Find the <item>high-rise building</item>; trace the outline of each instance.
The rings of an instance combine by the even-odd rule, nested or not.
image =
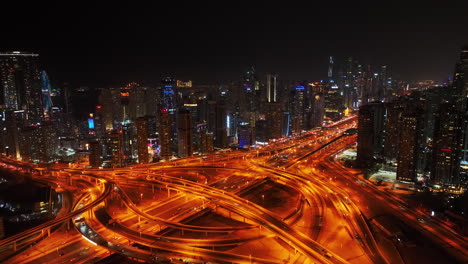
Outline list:
[[[191,111],[184,109],[179,109],[178,114],[178,157],[185,157],[192,156],[193,152],[193,148],[192,127],[192,120]]]
[[[375,102],[364,105],[359,108],[358,127],[358,135],[357,158],[357,165],[364,168],[373,166],[374,162],[374,156],[381,154],[383,140],[384,110],[383,103]]]
[[[273,103],[267,103],[265,107],[265,121],[266,119],[268,129],[267,134],[267,138],[268,140],[281,138],[282,137],[282,133],[283,115],[282,105],[281,103],[277,103],[271,102]]]
[[[450,103],[445,103],[440,106],[440,110],[436,113],[433,148],[433,156],[431,180],[434,183],[450,185],[455,185],[459,184],[459,175],[461,156],[463,134],[463,127],[466,126],[467,118],[466,114],[460,112],[457,105]]]
[[[334,64],[333,57],[331,56],[329,57],[328,72],[327,74],[329,82],[333,82],[333,68]]]
[[[148,123],[147,118],[143,117],[141,117],[136,120],[137,135],[138,155],[138,162],[141,164],[148,163],[149,161],[148,144]]]
[[[96,141],[91,141],[87,144],[89,144],[89,165],[94,168],[96,168],[100,167],[102,163],[101,159],[102,153],[102,149],[101,145],[99,141],[95,140]]]
[[[37,124],[43,120],[42,93],[40,70],[38,58],[38,54],[28,53],[15,51],[7,53],[0,53],[0,109],[8,109],[16,111],[24,111],[27,124]]]
[[[277,83],[277,75],[273,73],[268,73],[266,76],[266,85],[267,101],[268,103],[273,102],[277,102],[277,94],[278,90]]]
[[[170,115],[167,109],[162,109],[160,113],[160,116],[159,121],[160,119],[159,131],[160,153],[161,158],[165,160],[169,160],[172,156],[172,151],[171,132],[171,128]]]
[[[247,123],[243,123],[238,126],[238,143],[240,147],[255,145],[255,136],[253,130],[253,128]]]
[[[306,129],[305,124],[305,119],[306,97],[306,86],[302,85],[297,85],[292,92],[292,96],[293,98],[291,103],[290,101],[291,124],[291,129],[293,134],[301,134],[302,130]]]
[[[400,135],[399,131],[401,127],[401,116],[403,112],[403,107],[397,102],[385,103],[385,113],[384,136],[384,141],[383,145],[384,145],[383,155],[387,161],[396,161],[398,156],[398,148],[400,140]]]
[[[460,111],[466,111],[467,107],[466,105],[466,101],[468,97],[468,44],[462,47],[460,59],[457,63],[455,69],[455,75],[453,79],[453,86],[451,95],[453,99],[457,104]]]
[[[48,163],[52,162],[56,160],[56,153],[58,149],[58,138],[53,125],[51,122],[47,122],[40,125],[32,125],[27,127],[23,127],[19,135],[20,139],[20,148],[21,156],[24,161],[28,161],[38,163]]]
[[[468,44],[462,47],[461,55],[459,61],[456,65],[455,71],[455,75],[453,79],[453,85],[451,95],[452,99],[457,105],[461,113],[468,115]],[[464,133],[463,145],[462,150],[462,162],[466,164],[468,163],[468,121],[467,124],[463,127]]]
[[[3,153],[7,156],[13,158],[18,159],[21,157],[20,152],[20,148],[19,143],[20,145],[19,131],[21,127],[21,122],[23,118],[21,115],[25,113],[16,113],[12,110],[7,110],[0,114],[1,118],[0,121],[1,149],[1,153]]]
[[[307,88],[307,96],[305,116],[305,120],[304,129],[308,130],[316,127],[320,127],[323,125],[324,111],[324,97],[323,95],[325,91],[325,85],[320,82],[315,82],[309,84]]]
[[[215,141],[214,143],[215,147],[225,149],[223,148],[227,148],[228,144],[227,135],[227,118],[226,105],[224,104],[218,103],[217,105],[216,103],[215,114],[215,127],[214,131],[215,135]]]
[[[176,110],[177,110],[178,94],[176,83],[174,78],[170,77],[165,77],[161,82],[161,109],[167,109],[170,115],[171,114],[175,114]]]
[[[214,140],[214,136],[213,133],[205,132],[207,131],[203,131],[201,132],[200,133],[200,153],[203,154],[208,154],[213,153],[214,149],[213,144]]]
[[[344,113],[343,98],[339,90],[339,88],[337,84],[333,83],[327,86],[327,90],[324,95],[324,111],[325,117],[333,121],[339,120],[343,117]]]
[[[421,121],[421,115],[418,113],[406,113],[402,115],[399,130],[400,130],[399,143],[398,159],[397,176],[397,181],[404,182],[416,182],[417,163],[419,151],[419,141]]]
[[[45,71],[41,71],[41,81],[42,101],[43,111],[44,117],[48,118],[49,116],[49,112],[50,112],[53,105],[51,94],[52,94],[52,86],[48,77],[47,73]]]
[[[124,164],[124,153],[123,138],[123,134],[122,130],[114,130],[110,133],[109,137],[110,141],[109,142],[110,153],[112,157],[111,160],[111,166],[114,168],[118,168],[123,166]]]

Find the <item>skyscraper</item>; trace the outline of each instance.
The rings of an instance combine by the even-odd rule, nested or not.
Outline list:
[[[191,111],[184,109],[179,109],[178,114],[178,153],[179,157],[185,157],[192,156],[193,150],[192,126]]]
[[[109,136],[110,140],[109,145],[112,158],[111,164],[113,168],[118,168],[123,166],[124,160],[124,152],[123,139],[123,135],[122,130],[115,130],[111,132]]]
[[[466,101],[468,97],[468,44],[464,46],[463,45],[462,49],[459,62],[457,62],[455,69],[455,74],[453,82],[452,95],[453,100],[457,102],[461,111],[466,111],[467,105],[466,107],[467,102]]]
[[[401,126],[400,127],[401,121],[401,117],[403,110],[403,108],[400,103],[397,102],[385,103],[385,114],[384,137],[384,141],[383,145],[384,145],[383,155],[387,161],[396,161],[398,156],[398,147],[400,135],[399,131]]]
[[[463,129],[466,125],[466,115],[460,112],[457,106],[451,103],[445,103],[440,106],[440,110],[436,113],[433,148],[433,157],[431,179],[433,183],[437,183],[451,185],[459,184],[459,173],[461,156]]]
[[[383,103],[375,102],[364,105],[359,108],[358,127],[357,165],[364,168],[371,167],[374,163],[374,155],[381,155],[383,138],[383,133],[384,110]]]
[[[161,82],[161,109],[167,109],[170,115],[171,114],[175,114],[177,107],[177,89],[175,81],[175,79],[171,77],[165,77]]]
[[[43,117],[42,96],[42,92],[40,70],[38,58],[39,54],[28,53],[15,51],[7,53],[0,53],[0,108],[4,109],[8,109],[16,111],[24,111],[27,124],[36,124],[42,121]]]
[[[400,129],[398,158],[397,177],[397,181],[408,182],[415,182],[416,180],[417,161],[419,152],[418,153],[419,147],[418,141],[421,122],[421,115],[416,112],[411,113],[405,113],[401,118],[401,125]]]
[[[172,156],[171,130],[170,117],[169,113],[166,109],[162,109],[160,113],[160,119],[159,117],[160,122],[159,131],[160,153],[161,158],[165,160],[169,160]]]
[[[283,112],[281,103],[277,103],[271,102],[272,103],[267,103],[265,111],[266,121],[268,130],[267,131],[267,140],[273,139],[277,139],[282,137]]]
[[[222,103],[218,103],[217,105],[216,103],[215,114],[215,141],[214,143],[215,147],[220,148],[227,148],[228,144],[227,137],[227,130],[226,123],[227,116],[226,105]]]
[[[268,73],[266,76],[266,88],[267,98],[267,102],[277,102],[277,75],[273,73]]]
[[[138,162],[141,164],[148,163],[149,161],[148,146],[148,123],[147,118],[143,117],[141,117],[136,120],[137,133],[138,155]]]
[[[327,75],[329,80],[329,82],[333,82],[333,65],[334,63],[333,58],[331,55],[329,58],[328,71]]]
[[[453,101],[457,104],[459,110],[466,115],[468,115],[468,44],[462,47],[461,55],[459,61],[456,65],[455,72],[451,96]],[[463,126],[464,134],[462,152],[462,156],[461,158],[464,163],[468,163],[468,122]]]
[[[95,140],[96,141],[90,141],[89,144],[89,165],[94,168],[100,167],[102,162],[101,159],[102,151],[100,142]]]

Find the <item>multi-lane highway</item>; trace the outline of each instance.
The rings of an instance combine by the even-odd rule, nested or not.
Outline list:
[[[29,171],[33,177],[69,189],[75,205],[69,211],[42,225],[1,241],[0,250],[9,253],[6,262],[31,263],[95,262],[109,255],[119,254],[128,258],[146,262],[237,263],[414,263],[415,256],[396,241],[382,234],[390,228],[379,229],[385,221],[378,221],[378,213],[389,211],[414,232],[427,236],[431,240],[432,256],[462,263],[466,260],[467,245],[464,238],[431,222],[424,225],[418,220],[423,217],[406,206],[399,197],[356,178],[359,172],[342,166],[334,158],[337,153],[356,143],[356,136],[346,133],[348,129],[356,127],[356,116],[350,116],[326,127],[275,142],[267,146],[247,151],[227,151],[203,157],[197,156],[162,163],[139,165],[117,169],[62,169],[44,168],[3,158],[4,167]],[[60,240],[65,239],[62,232],[77,239],[61,244]],[[38,243],[21,252],[18,246],[34,242]],[[44,254],[33,254],[36,247],[42,247]],[[53,230],[52,234],[44,236],[42,230]],[[66,222],[61,228],[50,228]],[[79,250],[85,245],[88,250]]]

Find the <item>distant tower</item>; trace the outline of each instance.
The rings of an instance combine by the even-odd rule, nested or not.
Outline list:
[[[333,65],[334,63],[333,58],[331,55],[329,58],[328,72],[328,76],[329,82],[332,82],[333,80]]]
[[[161,96],[162,100],[161,105],[161,109],[167,109],[170,115],[171,114],[175,114],[177,107],[177,91],[176,86],[175,79],[171,77],[165,77],[161,82],[161,89],[162,93]]]
[[[273,73],[270,73],[266,75],[266,82],[267,102],[277,102],[277,75]]]
[[[142,117],[141,117],[136,120],[137,133],[138,155],[138,160],[140,164],[148,163],[149,161],[148,144],[148,122],[146,118]]]
[[[184,109],[180,109],[178,112],[178,153],[179,157],[183,157],[192,156],[193,150],[192,130],[191,111]]]
[[[38,58],[39,54],[28,53],[15,51],[8,53],[0,53],[0,108],[5,109],[10,109],[16,111],[23,111],[26,113],[25,117],[28,124],[37,124],[43,120],[42,93],[40,69]]]
[[[51,97],[51,84],[47,74],[44,70],[41,72],[42,92],[42,98],[43,112],[45,116],[49,117],[49,113],[53,105]]]

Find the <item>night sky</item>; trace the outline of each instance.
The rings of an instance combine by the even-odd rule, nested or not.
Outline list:
[[[409,1],[382,5],[380,1],[364,2],[350,1],[346,6],[337,1],[324,1],[328,6],[310,1],[295,2],[291,1],[219,1],[154,1],[150,5],[139,1],[128,1],[126,5],[108,1],[75,1],[73,5],[64,0],[60,5],[41,1],[31,4],[25,2],[7,6],[2,2],[0,51],[21,50],[38,52],[41,57],[41,63],[52,79],[58,82],[68,81],[77,86],[84,85],[93,87],[118,86],[130,81],[152,84],[158,82],[162,76],[170,75],[180,79],[189,79],[199,83],[217,83],[229,80],[239,80],[249,65],[254,65],[260,74],[266,72],[277,72],[282,79],[319,80],[326,77],[328,55],[334,55],[337,62],[351,56],[358,58],[361,62],[389,66],[392,72],[407,80],[433,79],[440,82],[451,76],[462,45],[468,42],[468,1],[439,1],[435,4],[424,3],[417,5]]]

